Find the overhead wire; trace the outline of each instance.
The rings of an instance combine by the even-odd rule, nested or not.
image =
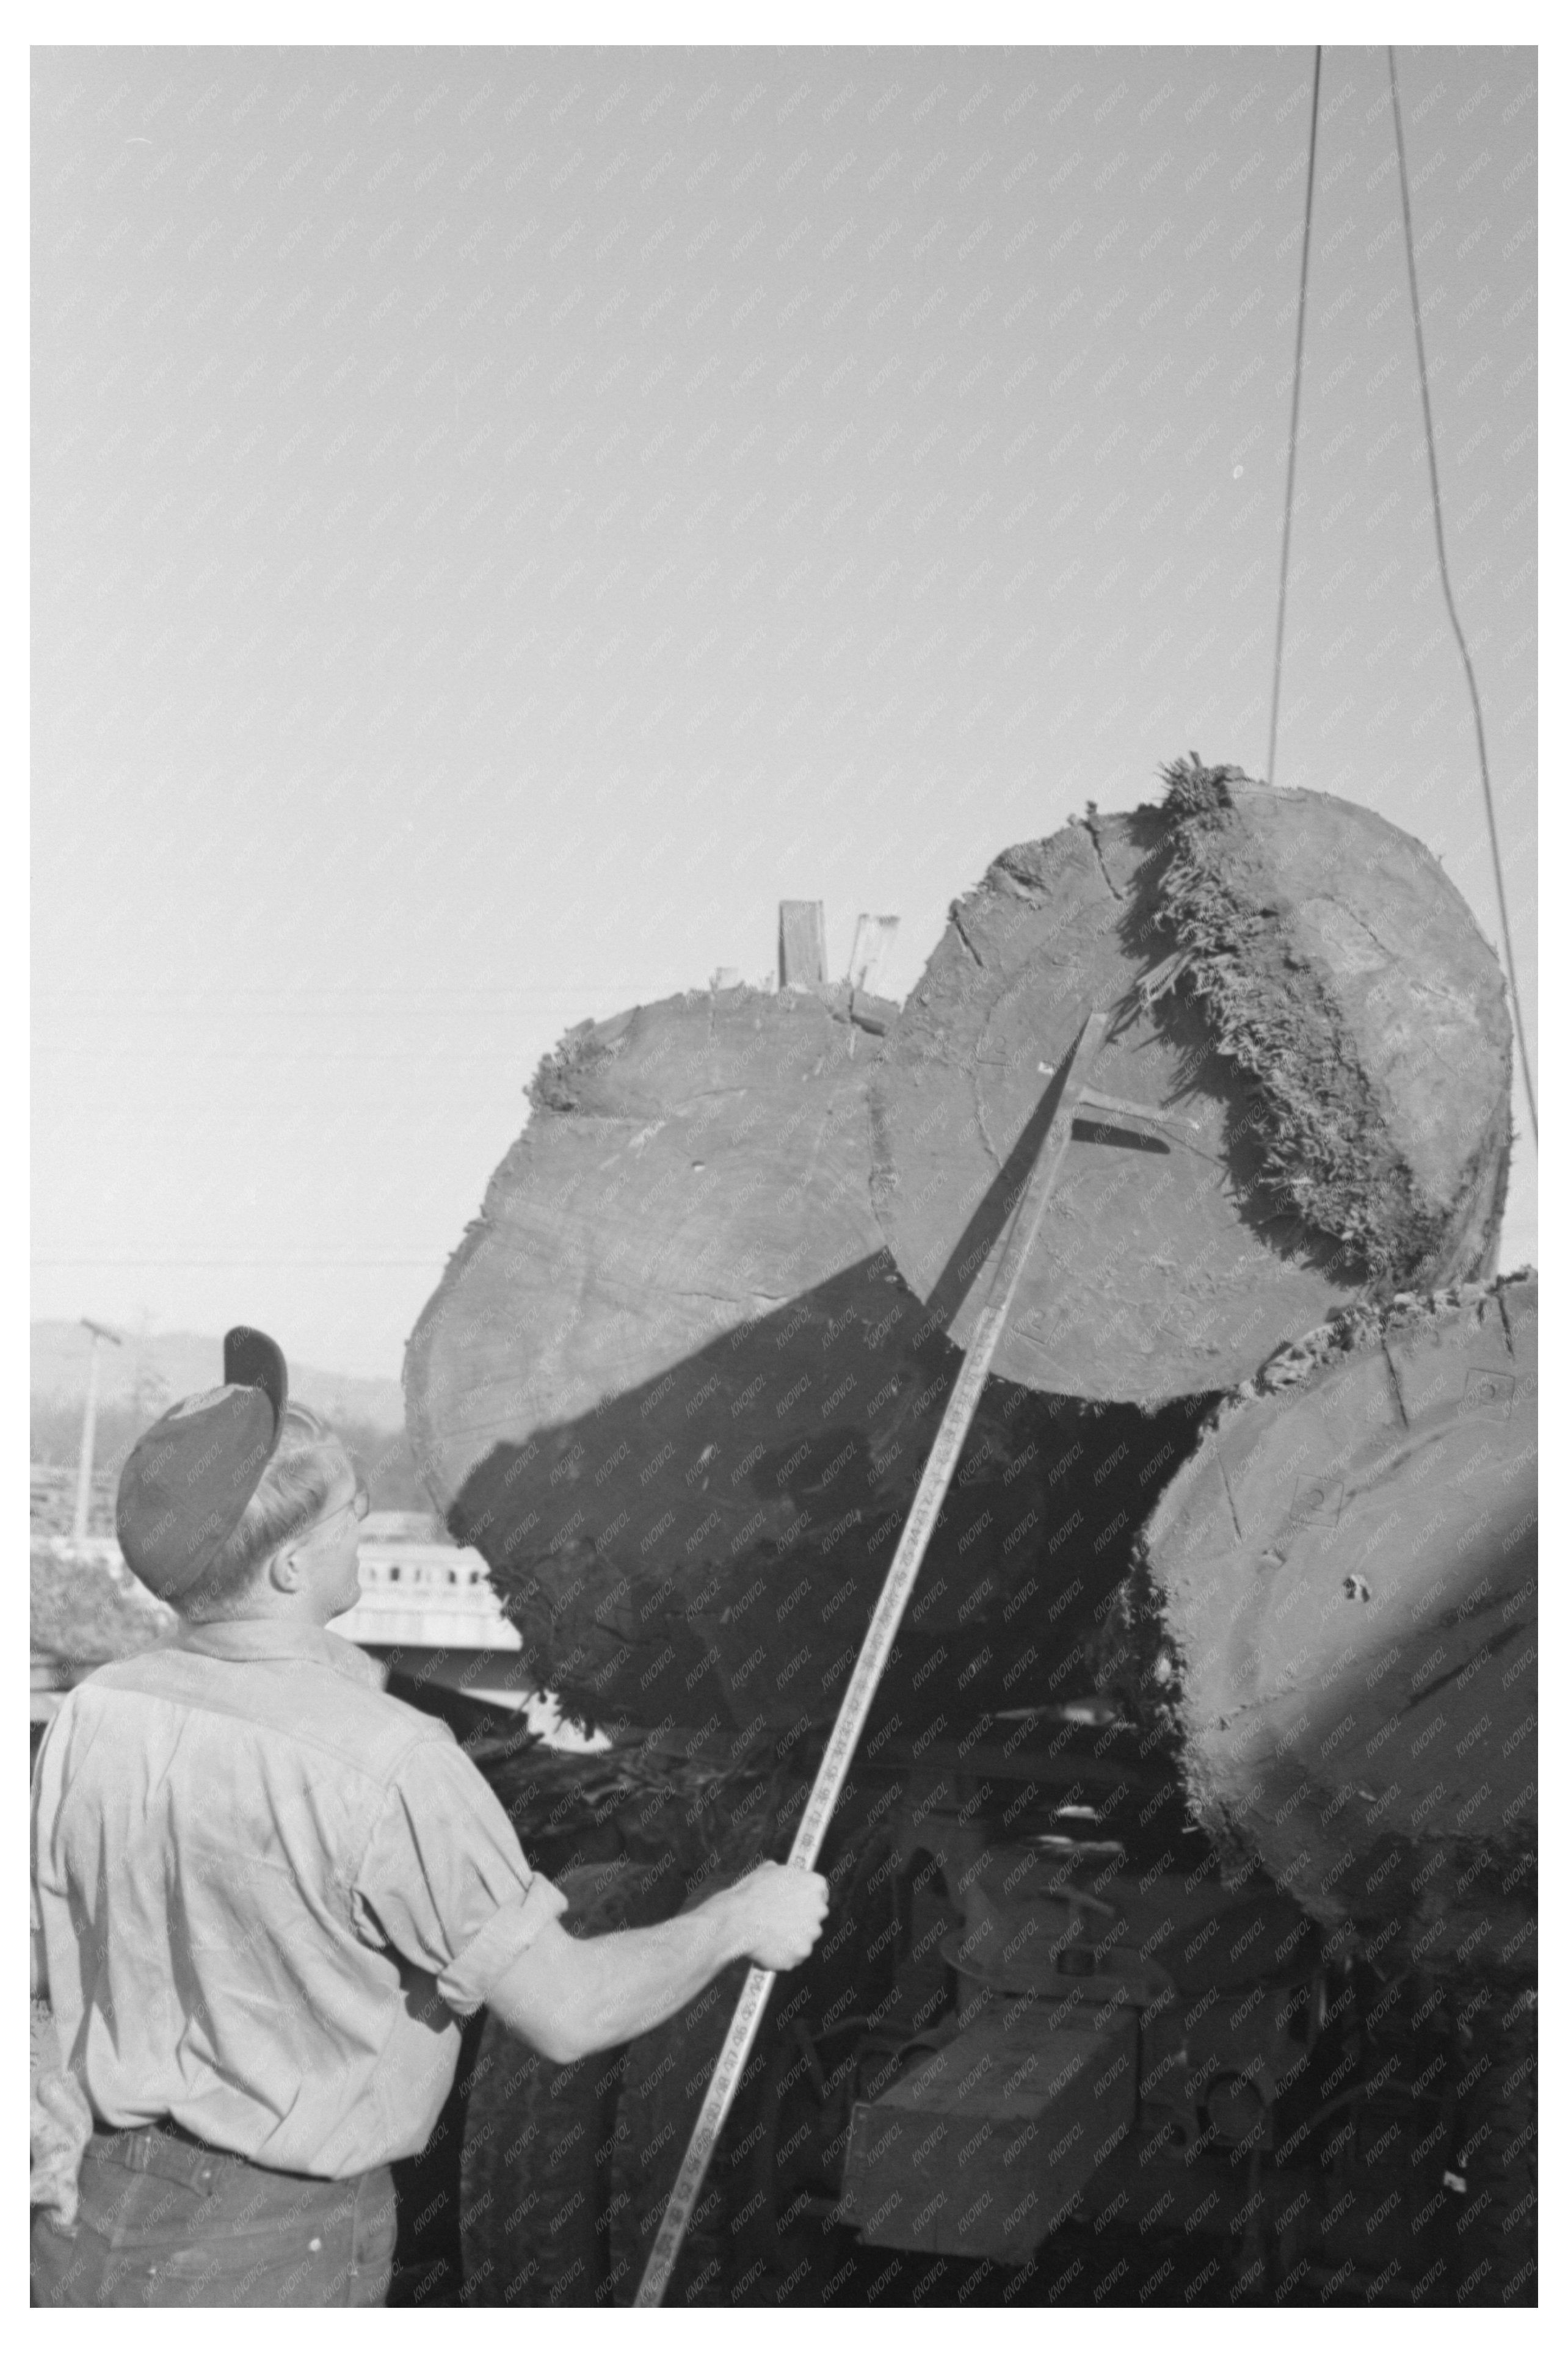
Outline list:
[[[1289,430],[1269,730],[1266,776],[1274,783],[1281,689],[1291,529],[1302,383],[1308,270],[1323,52],[1320,44],[1315,50],[1312,85],[1291,410]]]
[[[1457,607],[1447,564],[1415,253],[1406,156],[1402,121],[1394,49],[1390,45],[1387,53],[1408,271],[1439,575],[1447,612],[1459,649],[1470,697],[1509,987],[1532,1133],[1539,1143],[1539,1125],[1533,1077],[1526,1038],[1479,696],[1470,653]]]

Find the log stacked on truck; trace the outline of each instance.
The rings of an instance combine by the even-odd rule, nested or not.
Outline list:
[[[1195,1451],[1167,1485],[1139,1540],[1128,1633],[1146,1695],[1167,1694],[1196,1816],[1218,1841],[1262,1859],[1274,1878],[1321,1919],[1393,1928],[1422,1965],[1534,1972],[1536,1879],[1537,1282],[1529,1276],[1348,1313],[1284,1350],[1217,1410]]]
[[[1047,1391],[1149,1403],[1237,1384],[1273,1349],[1356,1297],[1469,1279],[1492,1271],[1509,1159],[1510,1046],[1501,974],[1463,900],[1423,845],[1364,809],[1319,793],[1272,789],[1193,760],[1172,767],[1162,806],[1087,819],[1002,853],[953,914],[873,1077],[876,1207],[900,1271],[961,1345],[984,1295],[971,1267],[1001,1218],[1006,1172],[1044,1086],[1093,1004],[1117,1011],[1094,1081],[1104,1094],[1153,1109],[1157,1122],[1102,1111],[1082,1119],[997,1358],[997,1371]]]
[[[922,1728],[1057,1701],[1089,1684],[1086,1645],[1129,1561],[1132,1538],[1215,1396],[1339,1305],[1489,1268],[1508,1163],[1509,1039],[1498,965],[1435,860],[1371,813],[1316,794],[1277,792],[1194,762],[1173,769],[1163,806],[1084,823],[1003,854],[954,916],[919,987],[897,1018],[846,985],[696,991],[573,1030],[533,1082],[533,1113],[413,1335],[405,1373],[411,1439],[453,1534],[482,1550],[540,1679],[593,1721],[773,1730],[831,1718],[895,1543],[1016,1192],[1038,1103],[1092,1003],[1117,1019],[941,1521],[884,1692],[884,1716]]]
[[[409,1345],[406,1382],[414,1451],[454,1534],[482,1549],[541,1680],[596,1722],[781,1728],[832,1714],[959,1359],[891,1264],[871,1205],[866,1075],[882,1050],[881,1015],[843,990],[733,988],[681,996],[573,1032],[535,1079],[531,1122],[503,1162]],[[1127,1567],[1136,1521],[1195,1426],[1186,1400],[1161,1416],[1091,1409],[993,1382],[966,1450],[884,1702],[911,1720],[1062,1697],[1066,1679],[1083,1682],[1096,1618]],[[1047,1609],[1048,1642],[1027,1630]]]

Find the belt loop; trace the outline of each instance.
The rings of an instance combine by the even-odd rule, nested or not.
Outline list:
[[[131,2170],[176,2181],[208,2197],[216,2188],[220,2158],[217,2152],[185,2144],[154,2124],[110,2131],[95,2130],[92,2137],[99,2159]]]

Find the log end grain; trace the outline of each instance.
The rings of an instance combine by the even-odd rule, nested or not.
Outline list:
[[[482,1551],[534,1670],[574,1711],[597,1722],[751,1728],[829,1720],[838,1704],[958,1366],[957,1351],[892,1266],[869,1202],[871,1145],[863,1080],[881,1041],[858,1025],[848,990],[769,996],[740,989],[678,999],[574,1034],[541,1074],[531,1124],[495,1173],[483,1208],[416,1329],[405,1368],[408,1425],[426,1478],[452,1533]],[[1160,1416],[1089,1409],[997,1381],[987,1387],[885,1686],[885,1709],[912,1727],[1073,1695],[1087,1686],[1094,1621],[1125,1569],[1134,1528],[1195,1425],[1185,1401]]]
[[[1536,1831],[1536,1282],[1522,1278],[1348,1314],[1282,1352],[1245,1391],[1222,1406],[1193,1455],[1166,1487],[1140,1540],[1140,1577],[1163,1639],[1162,1662],[1192,1803],[1207,1829],[1259,1854],[1275,1878],[1322,1919],[1393,1920],[1428,1967],[1452,1957],[1472,1927],[1494,1957],[1529,1915]]]
[[[1164,806],[1083,821],[1002,853],[952,917],[872,1077],[873,1199],[899,1269],[960,1345],[969,1338],[1012,1193],[1008,1158],[1092,1005],[1115,1008],[1113,1029],[1092,1076],[1097,1091],[1159,1113],[1157,1120],[1082,1117],[997,1360],[1000,1373],[1050,1391],[1148,1403],[1236,1385],[1270,1348],[1354,1299],[1413,1282],[1441,1283],[1490,1271],[1508,1167],[1510,1048],[1500,976],[1463,902],[1423,847],[1369,812],[1320,794],[1281,793],[1201,765],[1176,771]]]

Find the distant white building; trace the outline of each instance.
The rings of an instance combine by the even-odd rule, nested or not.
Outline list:
[[[332,1630],[356,1643],[377,1649],[409,1645],[430,1650],[519,1651],[522,1638],[505,1618],[489,1580],[488,1566],[476,1551],[447,1544],[389,1542],[372,1531],[374,1522],[404,1515],[378,1514],[366,1522],[359,1552],[361,1599],[353,1609],[333,1622]]]
[[[333,1621],[331,1630],[368,1651],[392,1671],[466,1693],[475,1698],[524,1712],[529,1724],[556,1746],[577,1748],[605,1746],[602,1735],[588,1740],[561,1722],[555,1701],[523,1666],[521,1636],[502,1611],[482,1555],[442,1539],[431,1515],[377,1512],[364,1522],[359,1552],[361,1598],[353,1609]],[[128,1569],[113,1537],[35,1536],[35,1550],[62,1558],[91,1559],[122,1588],[132,1588],[152,1605],[172,1632],[175,1614],[149,1595]],[[50,1715],[70,1677],[34,1669],[33,1712],[36,1719]],[[403,1541],[407,1530],[419,1540]]]

